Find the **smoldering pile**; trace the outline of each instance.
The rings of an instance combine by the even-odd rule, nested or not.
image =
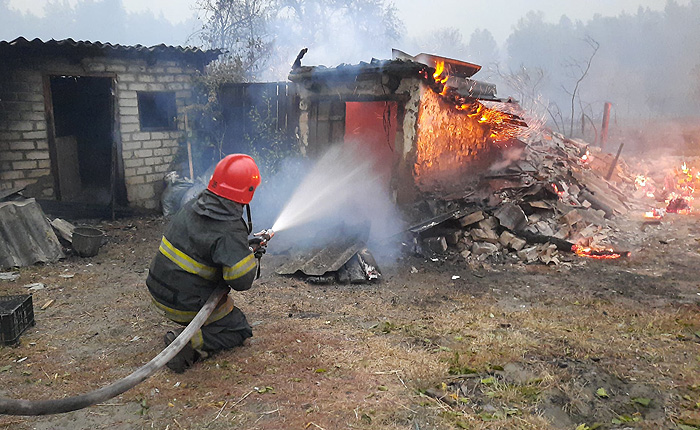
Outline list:
[[[429,211],[433,216],[411,227],[413,251],[430,258],[447,254],[458,254],[468,262],[566,264],[576,258],[574,254],[595,258],[616,258],[629,256],[629,252],[614,250],[615,217],[627,214],[639,205],[633,200],[638,188],[628,166],[616,155],[603,152],[579,140],[569,139],[557,133],[540,133],[519,142],[518,157],[509,157],[472,186],[455,195],[448,197],[433,195],[421,203],[424,211]]]

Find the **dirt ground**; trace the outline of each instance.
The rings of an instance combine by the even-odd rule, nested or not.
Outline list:
[[[640,221],[622,220],[616,223],[622,248],[632,251],[631,258],[600,262],[569,256],[569,263],[555,266],[513,264],[468,266],[458,254],[433,261],[409,255],[394,261],[382,261],[383,282],[366,285],[316,285],[272,274],[278,258],[271,254],[263,259],[263,275],[251,290],[234,296],[254,326],[254,336],[246,346],[219,354],[178,376],[164,368],[135,388],[103,404],[70,413],[40,417],[0,416],[0,428],[25,429],[343,429],[623,429],[700,429],[700,226],[697,215],[668,215],[660,225],[642,229]],[[32,292],[37,324],[22,335],[19,346],[0,348],[0,396],[29,399],[60,398],[98,388],[129,374],[162,350],[162,336],[171,325],[151,308],[144,281],[151,257],[156,251],[166,221],[154,216],[98,223],[109,238],[96,257],[83,258],[72,255],[55,264],[22,268],[18,281],[0,281],[1,294],[27,294],[27,284],[42,283],[46,288]]]

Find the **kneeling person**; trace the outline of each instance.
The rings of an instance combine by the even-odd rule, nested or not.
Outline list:
[[[242,154],[230,154],[218,163],[207,188],[196,198],[185,204],[170,222],[161,241],[159,251],[152,261],[146,282],[155,306],[173,321],[185,325],[190,322],[217,288],[227,285],[237,291],[249,290],[256,275],[257,262],[248,242],[250,231],[250,213],[247,207],[260,183],[259,169],[252,158]],[[252,331],[242,311],[235,306],[231,297],[226,294],[202,327],[191,340],[166,366],[178,373],[183,372],[200,358],[205,358],[212,353],[241,345],[245,339],[252,336]],[[165,344],[169,344],[177,337],[177,333],[170,331],[165,336]],[[248,224],[243,219],[244,208],[248,211]]]

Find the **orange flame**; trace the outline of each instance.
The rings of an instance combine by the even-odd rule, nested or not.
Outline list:
[[[444,61],[441,61],[436,63],[435,70],[433,77],[436,82],[444,85],[447,81],[449,76],[448,75],[445,71],[445,65]]]
[[[642,175],[637,175],[635,179],[635,184],[641,188],[642,188],[646,187],[648,180],[648,179],[646,176]]]
[[[628,256],[631,254],[629,252],[621,253],[623,252],[618,252],[610,248],[601,248],[591,247],[579,245],[572,245],[572,252],[581,257],[596,259],[617,259],[623,256]]]
[[[435,63],[435,68],[431,76],[428,69],[421,70],[420,76],[428,82],[428,89],[421,94],[418,116],[416,142],[416,158],[413,172],[419,186],[440,182],[452,174],[469,170],[482,169],[492,164],[498,149],[508,144],[512,139],[521,135],[525,122],[516,115],[489,108],[477,100],[463,96],[454,88],[447,86],[449,71],[444,61]]]

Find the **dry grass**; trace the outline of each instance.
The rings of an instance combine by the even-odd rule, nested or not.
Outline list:
[[[623,424],[636,428],[671,428],[674,422],[700,423],[700,304],[691,299],[700,289],[694,281],[674,281],[669,275],[669,255],[648,253],[647,259],[607,264],[592,263],[566,273],[543,267],[484,272],[477,277],[460,265],[441,267],[412,260],[405,264],[421,267],[419,273],[410,275],[403,265],[389,270],[387,281],[371,286],[318,286],[275,276],[264,277],[252,291],[235,295],[237,304],[255,324],[255,337],[249,346],[220,354],[180,376],[164,371],[106,405],[55,417],[22,418],[0,417],[0,428],[118,428],[375,429],[575,429],[579,424],[613,426],[612,419],[637,419]],[[142,242],[133,229],[114,229],[115,245],[92,260],[93,266],[74,257],[58,265],[23,269],[21,283],[6,283],[0,286],[10,293],[23,292],[22,284],[45,282],[49,288],[35,293],[35,305],[52,298],[57,301],[45,311],[37,311],[37,327],[25,334],[18,348],[0,348],[0,395],[36,399],[71,395],[101,386],[126,375],[158,352],[167,325],[149,306],[142,279],[153,249],[133,246]],[[686,253],[679,270],[695,271],[698,255]],[[659,286],[641,288],[651,272]],[[649,407],[637,405],[632,398],[650,398]],[[158,233],[143,229],[143,236],[157,241]],[[452,272],[463,275],[459,283],[449,280]],[[606,388],[608,399],[596,395],[597,388]],[[62,273],[76,273],[74,279],[59,278]],[[695,273],[672,273],[693,280]]]

